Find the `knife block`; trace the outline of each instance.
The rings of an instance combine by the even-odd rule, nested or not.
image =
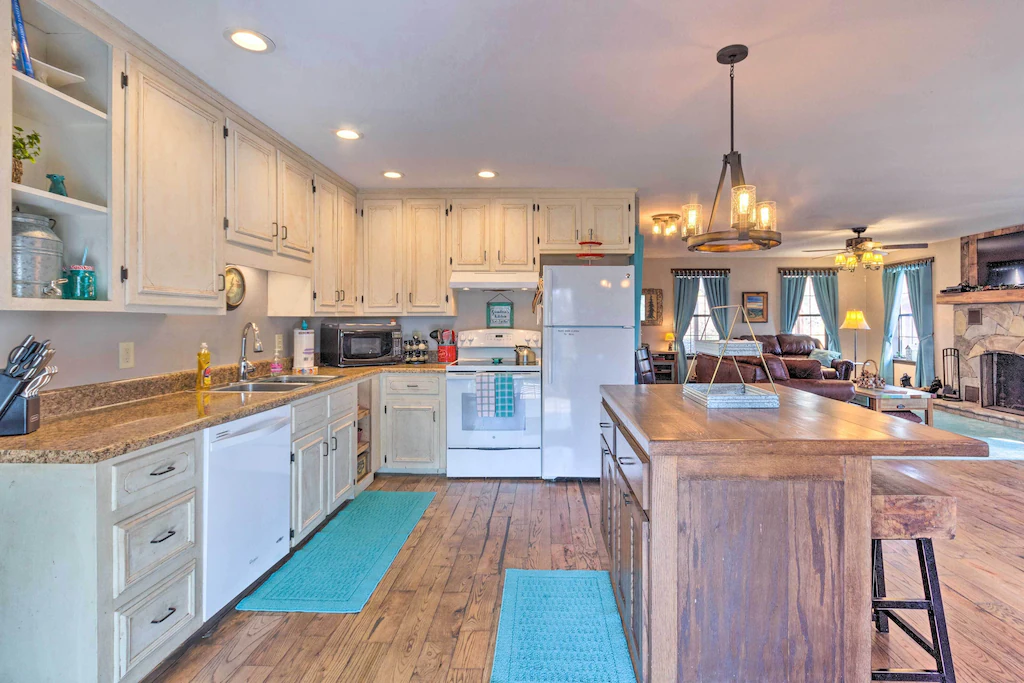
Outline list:
[[[40,425],[40,401],[38,396],[27,398],[17,395],[0,418],[0,436],[24,435],[36,431]]]

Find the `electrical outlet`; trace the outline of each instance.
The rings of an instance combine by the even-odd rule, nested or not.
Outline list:
[[[134,368],[135,364],[135,357],[134,342],[121,342],[119,345],[119,369],[125,369]]]
[[[284,338],[283,334],[275,334],[275,350],[278,354],[283,353],[283,338]]]

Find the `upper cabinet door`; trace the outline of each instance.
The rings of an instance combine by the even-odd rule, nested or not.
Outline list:
[[[484,271],[491,270],[488,250],[490,203],[488,199],[458,199],[451,202],[451,246],[452,270]]]
[[[534,204],[531,199],[502,199],[494,199],[494,224],[493,229],[495,254],[493,258],[494,270],[520,271],[534,269],[535,265],[533,228]]]
[[[539,239],[538,243],[540,252],[579,252],[580,231],[582,223],[583,203],[581,199],[568,198],[540,200],[538,206],[536,229]]]
[[[273,145],[238,123],[228,120],[226,125],[228,133],[226,149],[226,159],[227,181],[226,186],[228,227],[227,238],[229,242],[260,248],[272,251],[277,248],[277,152]]]
[[[406,263],[406,313],[445,313],[449,295],[445,213],[446,203],[444,199],[410,199],[405,201]]]
[[[337,279],[338,251],[338,189],[332,184],[321,178],[316,178],[315,207],[316,225],[315,234],[314,271],[314,291],[313,308],[315,313],[335,313],[340,300],[340,290]]]
[[[224,160],[223,114],[217,106],[176,84],[131,56],[127,60],[128,83],[127,93],[126,206],[128,265],[127,304],[179,307],[200,307],[224,310],[223,274]]]
[[[581,240],[593,240],[602,242],[602,246],[595,249],[606,252],[632,253],[633,219],[632,215],[633,199],[603,198],[587,198],[584,204],[584,228]]]
[[[280,253],[305,260],[311,260],[312,256],[314,225],[314,177],[312,171],[285,154],[278,152],[278,202],[280,226],[278,248]]]
[[[364,275],[363,290],[360,295],[363,315],[403,313],[402,292],[403,251],[402,246],[402,200],[364,200],[362,208],[362,232]]]
[[[340,314],[356,314],[358,298],[357,284],[357,253],[356,208],[355,199],[342,191],[339,195],[338,210],[338,236],[337,257],[339,299],[336,311]]]

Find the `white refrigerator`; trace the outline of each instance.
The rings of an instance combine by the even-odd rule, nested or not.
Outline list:
[[[542,478],[599,478],[601,471],[601,454],[599,438],[600,385],[634,384],[635,318],[635,279],[633,266],[546,266],[543,270],[544,299],[543,314],[543,407]]]

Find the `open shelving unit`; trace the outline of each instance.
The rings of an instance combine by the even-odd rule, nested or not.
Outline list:
[[[358,404],[356,422],[356,431],[357,437],[355,459],[355,485],[358,493],[364,490],[373,482],[374,472],[372,459],[373,423],[371,409],[365,406],[375,405],[373,393],[373,380],[361,382],[358,386],[357,393]]]
[[[23,162],[24,173],[20,183],[10,183],[11,209],[48,216],[56,222],[52,229],[63,240],[65,265],[78,264],[88,248],[87,264],[96,268],[97,301],[51,299],[13,298],[10,283],[3,283],[0,292],[3,307],[15,310],[66,311],[121,310],[119,268],[122,261],[123,235],[115,233],[111,211],[114,165],[112,148],[116,120],[123,122],[123,92],[114,86],[114,48],[93,33],[38,0],[21,0],[27,43],[32,58],[82,77],[85,81],[55,88],[12,69],[10,73],[10,110],[12,125],[21,127],[26,133],[39,132],[42,150],[35,163]],[[64,175],[69,197],[49,193],[47,174]],[[9,264],[12,246],[0,249]],[[11,244],[9,234],[0,239],[0,247]]]

